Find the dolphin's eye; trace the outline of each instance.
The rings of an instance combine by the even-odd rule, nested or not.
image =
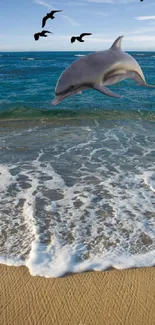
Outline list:
[[[75,89],[75,85],[71,85],[68,90],[69,91],[73,91]]]

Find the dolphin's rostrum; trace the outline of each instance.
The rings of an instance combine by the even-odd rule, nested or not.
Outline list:
[[[54,106],[66,98],[87,89],[94,89],[108,96],[116,98],[120,98],[121,96],[113,92],[106,87],[107,86],[115,84],[125,79],[132,79],[137,82],[138,85],[151,87],[155,88],[155,86],[147,84],[143,73],[137,61],[133,57],[126,53],[121,50],[121,43],[123,36],[120,36],[115,40],[110,49],[103,51],[96,52],[82,57],[71,64],[60,76],[58,80],[56,85],[55,92],[56,96],[52,103]]]

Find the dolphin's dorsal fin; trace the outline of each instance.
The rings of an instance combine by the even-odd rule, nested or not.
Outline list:
[[[121,50],[121,43],[123,36],[119,36],[114,42],[110,48],[113,50]]]

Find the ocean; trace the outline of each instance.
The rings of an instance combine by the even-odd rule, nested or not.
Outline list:
[[[12,53],[0,53],[0,210],[0,263],[19,266],[26,265],[33,276],[38,275],[46,277],[59,277],[66,274],[75,273],[91,270],[105,270],[111,268],[122,269],[155,265],[155,90],[138,86],[130,79],[108,88],[119,94],[124,95],[122,99],[109,98],[94,90],[85,91],[80,95],[75,95],[65,100],[54,108],[51,104],[57,80],[62,71],[75,60],[88,52],[14,52]],[[132,52],[133,57],[139,62],[148,83],[155,84],[155,52]]]

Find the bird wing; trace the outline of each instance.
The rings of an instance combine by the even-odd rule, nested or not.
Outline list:
[[[88,35],[92,35],[92,33],[83,33],[80,35],[80,39],[81,38]]]
[[[54,10],[53,12],[52,10],[50,14],[53,15],[53,14],[58,12],[62,12],[64,10]]]
[[[39,38],[40,33],[35,33],[34,35],[34,39],[36,40],[40,39]]]
[[[51,33],[54,34],[51,32],[46,30],[42,30],[43,35],[44,34],[47,33]]]
[[[46,23],[46,21],[48,18],[47,14],[44,18],[43,16],[42,23],[42,29],[45,25]]]

